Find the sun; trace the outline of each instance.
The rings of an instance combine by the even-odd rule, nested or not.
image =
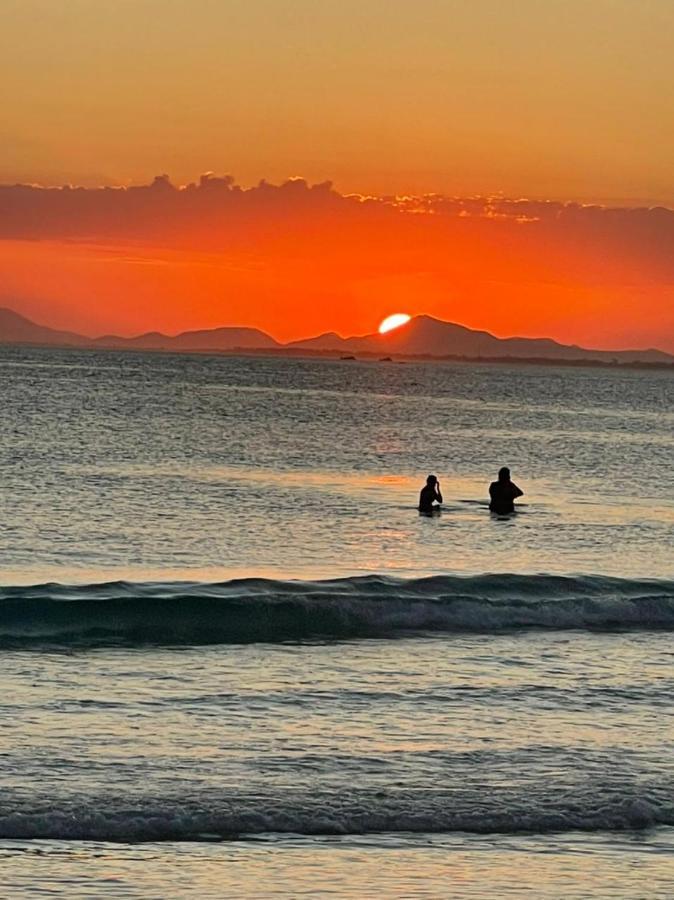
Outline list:
[[[379,327],[379,333],[384,334],[406,324],[410,321],[411,317],[410,315],[403,313],[397,313],[389,316],[382,321]]]

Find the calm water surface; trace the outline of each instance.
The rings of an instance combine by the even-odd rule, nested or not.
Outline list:
[[[3,895],[246,897],[671,897],[674,893],[674,757],[671,746],[674,675],[674,381],[669,373],[586,369],[360,363],[32,350],[0,347],[0,460],[3,475],[0,502],[2,696],[0,700],[0,891]],[[487,484],[505,463],[526,493],[518,516],[499,520],[486,511]],[[431,470],[440,476],[446,503],[442,516],[425,520],[414,511],[418,490]]]

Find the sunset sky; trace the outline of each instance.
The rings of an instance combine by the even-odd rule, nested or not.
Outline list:
[[[503,334],[542,335],[597,346],[674,346],[674,4],[669,0],[415,0],[322,0],[65,0],[4,0],[0,44],[3,114],[0,129],[0,302],[48,324],[94,334],[235,324],[260,326],[283,340],[332,329],[345,333],[372,331],[389,312],[424,312]],[[88,190],[47,190],[68,183]],[[209,171],[234,180],[199,177]]]

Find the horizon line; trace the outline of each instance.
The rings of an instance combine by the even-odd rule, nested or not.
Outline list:
[[[221,330],[244,330],[256,332],[274,341],[280,349],[295,349],[292,345],[320,338],[331,334],[342,340],[377,339],[385,343],[387,336],[404,330],[415,321],[425,318],[441,324],[463,328],[474,334],[483,334],[500,341],[516,340],[549,341],[560,347],[582,350],[586,352],[607,353],[640,353],[655,352],[664,354],[674,360],[674,354],[657,346],[601,349],[578,343],[565,343],[547,335],[530,336],[514,334],[503,337],[482,328],[474,328],[461,322],[439,318],[427,313],[419,313],[411,316],[408,322],[383,334],[378,331],[368,332],[364,334],[342,335],[336,331],[325,331],[312,335],[283,342],[266,330],[254,325],[241,325],[223,324],[210,327],[192,328],[179,331],[173,334],[157,330],[151,330],[129,335],[106,332],[96,336],[69,329],[59,328],[36,321],[9,306],[1,305],[0,312],[9,312],[34,326],[45,328],[56,333],[70,334],[90,342],[100,342],[106,339],[128,341],[137,340],[154,335],[171,340],[187,335],[198,333],[209,333]],[[241,350],[249,349],[254,350],[267,349],[272,352],[274,348],[250,348],[240,347]],[[339,352],[337,351],[319,351],[323,352]]]

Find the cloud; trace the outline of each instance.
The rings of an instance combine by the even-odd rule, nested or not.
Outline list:
[[[519,257],[537,269],[541,261],[553,262],[560,275],[623,283],[634,279],[670,283],[674,281],[674,210],[662,208],[612,208],[561,202],[495,197],[397,196],[369,197],[339,194],[329,182],[313,185],[298,177],[276,186],[263,180],[255,187],[244,189],[231,177],[206,173],[196,182],[177,188],[166,175],[157,176],[151,184],[141,186],[88,188],[67,186],[54,188],[18,184],[0,186],[0,239],[143,242],[174,247],[210,249],[236,248],[303,256],[318,252],[362,255],[364,239],[369,244],[375,269],[377,257],[388,251],[402,254],[397,261],[418,263],[425,252],[432,266],[434,254],[443,253],[448,257],[470,250],[486,249],[496,270],[502,269],[506,253],[511,263]]]
[[[177,187],[166,174],[157,176],[150,184],[130,187],[44,187],[33,185],[0,185],[0,272],[5,296],[24,296],[23,310],[65,327],[110,330],[205,327],[229,321],[272,328],[279,338],[301,337],[310,331],[340,329],[348,333],[373,330],[379,317],[397,309],[433,314],[507,334],[549,335],[582,343],[674,347],[674,210],[662,208],[613,208],[557,201],[499,197],[401,196],[343,195],[328,182],[312,185],[297,177],[277,185],[265,181],[245,189],[230,176],[207,173],[194,183]],[[41,313],[49,306],[60,318],[47,318]]]
[[[231,176],[218,177],[208,172],[196,182],[179,188],[173,185],[167,175],[158,175],[149,186],[86,188],[67,185],[55,188],[21,184],[0,186],[0,239],[43,239],[152,238],[162,240],[190,240],[196,232],[209,231],[217,235],[225,234],[229,227],[256,221],[263,222],[265,215],[271,219],[333,208],[347,202],[326,183],[310,186],[302,179],[292,179],[277,187],[262,180],[256,187],[245,190],[236,184]]]

